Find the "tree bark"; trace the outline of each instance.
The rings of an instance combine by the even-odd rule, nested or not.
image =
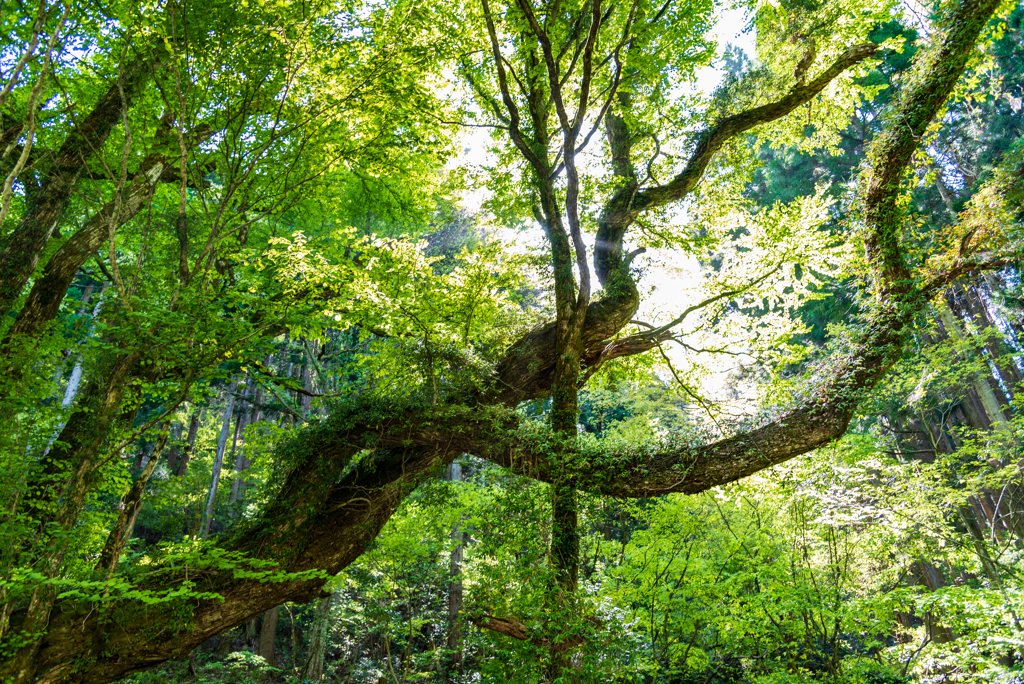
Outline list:
[[[249,452],[244,436],[235,463],[235,477],[231,485],[230,502],[236,502],[242,498],[244,491],[242,474],[251,467],[251,460],[248,456]],[[246,427],[259,423],[262,418],[262,389],[258,389],[255,393],[255,397],[249,408],[245,423]]]
[[[130,536],[142,504],[142,497],[146,484],[159,462],[160,456],[167,442],[169,433],[165,431],[159,435],[153,451],[142,472],[122,500],[119,506],[118,516],[109,534],[97,565],[97,570],[104,570],[109,575],[113,573],[126,543]]]
[[[923,586],[930,592],[934,592],[946,585],[945,580],[940,570],[928,561],[920,560],[911,564],[910,571],[919,584]],[[928,637],[935,643],[949,643],[955,640],[955,636],[950,628],[942,625],[938,615],[930,611],[923,614]]]
[[[310,635],[308,652],[299,676],[300,681],[307,681],[320,682],[323,678],[324,665],[330,630],[330,610],[333,600],[333,594],[318,599],[312,624],[310,628]]]
[[[263,613],[258,648],[258,655],[264,658],[271,667],[277,667],[276,652],[276,636],[280,606],[276,606]]]
[[[292,465],[277,494],[257,519],[241,524],[223,548],[277,561],[287,574],[274,583],[229,572],[189,574],[196,590],[218,594],[219,598],[193,598],[172,606],[119,601],[101,618],[91,606],[67,599],[53,613],[35,654],[16,673],[18,680],[98,684],[185,654],[207,639],[283,602],[315,599],[327,578],[359,556],[407,494],[460,453],[471,453],[558,485],[623,496],[703,491],[822,446],[844,433],[859,401],[900,356],[910,325],[929,297],[970,265],[963,262],[921,288],[914,288],[900,247],[901,219],[895,204],[903,174],[928,125],[953,88],[980,33],[998,3],[994,0],[967,0],[953,7],[946,32],[935,33],[939,46],[924,56],[892,115],[900,121],[877,140],[866,184],[864,230],[877,293],[863,338],[827,379],[807,389],[805,404],[759,427],[700,447],[671,442],[643,453],[583,453],[568,433],[569,410],[552,422],[553,434],[530,426],[513,412],[485,406],[492,402],[512,403],[531,393],[541,394],[564,378],[601,361],[611,339],[628,321],[631,293],[613,288],[603,301],[613,313],[592,304],[576,308],[577,320],[588,320],[574,368],[558,353],[565,339],[554,332],[566,319],[513,347],[514,362],[500,364],[497,387],[471,406],[399,407],[373,403],[337,409],[325,422],[307,426],[277,456]],[[662,205],[685,194],[727,138],[806,102],[830,82],[819,78],[809,84],[819,88],[815,93],[802,86],[785,100],[726,120],[702,138],[695,153],[698,163],[668,184],[636,193],[644,208]],[[628,259],[621,256],[621,239],[634,211],[625,205],[626,219],[616,223],[602,257],[614,257],[610,266],[628,280]],[[139,589],[164,589],[185,582],[185,569],[161,566],[159,578]],[[874,52],[874,46],[861,46],[842,58],[836,74]],[[31,609],[11,615],[14,630],[42,628],[28,619]],[[153,638],[154,626],[181,625],[175,639]],[[630,336],[622,344],[652,344],[650,336]],[[525,359],[526,350],[537,351],[532,363]],[[524,374],[502,375],[522,366]]]
[[[171,427],[169,435],[169,443],[172,445],[168,452],[167,463],[168,471],[171,475],[175,474],[182,450],[181,438],[182,438],[183,427],[179,422],[175,421]]]
[[[193,410],[189,423],[189,428],[184,448],[182,454],[173,475],[178,477],[182,477],[186,474],[192,455],[194,451],[194,447],[200,425],[201,410],[197,408]]]
[[[1005,437],[1009,435],[1009,425],[992,388],[990,378],[980,372],[976,371],[971,373],[971,380],[975,391],[981,402],[984,411],[993,427]],[[944,326],[952,339],[960,343],[965,342],[963,329],[956,317],[943,300],[939,299],[936,304],[936,308]]]

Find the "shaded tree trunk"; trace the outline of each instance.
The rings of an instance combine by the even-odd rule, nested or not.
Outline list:
[[[258,654],[265,659],[270,666],[276,667],[277,663],[276,656],[276,637],[280,606],[276,606],[263,613],[260,631],[258,649]]]
[[[200,425],[201,410],[197,408],[193,410],[189,423],[189,428],[188,433],[183,451],[174,473],[177,477],[182,477],[186,474],[194,449],[195,443]]]
[[[315,608],[314,617],[309,633],[309,645],[306,658],[299,676],[300,681],[307,681],[320,682],[323,678],[324,666],[330,628],[330,610],[333,600],[333,594],[319,599]]]
[[[926,588],[930,592],[934,592],[945,586],[946,582],[941,571],[929,561],[919,560],[911,564],[910,571],[918,583]],[[948,643],[954,641],[956,637],[950,628],[942,625],[938,614],[929,611],[924,613],[924,620],[928,636],[935,643]]]
[[[168,432],[164,431],[159,436],[152,453],[142,472],[120,503],[118,515],[114,525],[109,534],[97,565],[97,570],[104,570],[109,574],[113,573],[126,543],[130,536],[142,504],[142,497],[146,484],[159,462],[161,454],[168,440]]]

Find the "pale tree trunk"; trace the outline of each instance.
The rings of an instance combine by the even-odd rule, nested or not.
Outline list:
[[[251,465],[243,430],[243,438],[235,463],[235,477],[232,482],[231,487],[230,501],[234,503],[242,497],[243,490],[242,483],[242,473],[248,470]],[[257,389],[253,402],[249,405],[245,420],[245,428],[258,423],[262,418],[262,411],[260,407],[262,400],[262,391]]]
[[[240,466],[242,459],[238,446],[239,435],[247,424],[247,419],[250,413],[245,407],[249,391],[247,388],[240,399],[242,405],[238,410],[238,415],[235,421],[235,426],[233,432],[231,448],[228,458],[234,462],[235,477],[231,483],[229,502],[234,502],[237,498],[236,493],[238,490],[238,476],[241,471]]]
[[[990,379],[980,372],[971,373],[972,384],[993,427],[1004,436],[1010,437],[1010,427],[1004,415],[990,383]],[[966,341],[961,324],[942,299],[936,301],[936,308],[943,324],[952,339],[958,342]]]
[[[217,446],[204,514],[201,529],[201,537],[205,539],[208,535],[212,520],[215,501],[225,453],[226,444],[232,418],[234,402],[234,390],[236,382],[232,381],[227,388],[227,397],[221,431]]]
[[[1015,398],[1024,381],[1024,377],[1015,361],[1015,350],[1011,347],[997,321],[998,314],[994,315],[982,294],[982,284],[984,280],[980,279],[973,286],[958,288],[966,309],[972,318],[976,319],[980,330],[986,336],[984,343],[1009,393]],[[1004,324],[1012,334],[1013,329],[1009,321],[1002,320]]]
[[[77,396],[83,375],[82,353],[76,355],[76,360],[61,402],[62,409],[69,409]],[[103,301],[102,297],[107,286],[105,282],[96,296],[96,301],[91,316],[93,322],[98,315]],[[48,453],[53,444],[65,426],[66,422],[61,422],[55,429],[48,442],[44,452],[44,456]],[[86,339],[92,336],[91,332]]]

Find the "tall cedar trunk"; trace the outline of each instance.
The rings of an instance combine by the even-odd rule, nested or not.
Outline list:
[[[924,560],[920,560],[911,564],[909,569],[911,574],[921,586],[925,587],[930,592],[934,592],[946,585],[942,572],[933,564]],[[950,628],[942,625],[940,621],[941,616],[934,612],[925,612],[924,619],[928,637],[935,643],[948,643],[954,641],[956,637]]]
[[[238,415],[235,422],[235,426],[232,435],[232,440],[230,452],[228,459],[234,463],[235,476],[231,483],[229,502],[235,502],[238,489],[239,474],[242,470],[241,465],[243,458],[238,448],[239,433],[243,430],[247,423],[247,419],[250,414],[245,407],[247,403],[247,398],[249,390],[247,388],[240,399],[241,406],[237,410]]]
[[[997,322],[998,314],[993,314],[983,296],[985,279],[979,279],[969,287],[961,286],[958,291],[970,315],[985,336],[985,346],[1011,396],[1015,398],[1024,381],[1024,376],[1015,361],[1016,351],[1012,348]],[[1004,321],[1007,327],[1013,332],[1011,321]]]
[[[300,378],[303,388],[307,393],[312,392],[312,379],[310,371],[310,366],[308,361],[301,366]],[[311,397],[307,394],[300,394],[300,404],[303,416],[308,416],[311,409]]]
[[[553,632],[550,644],[550,665],[547,675],[552,680],[561,679],[567,683],[575,680],[570,652],[576,647],[571,640],[558,637],[559,633],[577,617],[575,608],[580,556],[577,493],[569,473],[565,471],[563,477],[552,482],[552,530],[550,555],[558,590],[552,593],[549,600],[554,602],[552,615],[557,616],[548,629]],[[580,346],[578,339],[574,340],[570,330],[565,333],[569,338],[556,362],[550,421],[553,432],[566,441],[577,440],[578,404],[577,382],[580,359]]]
[[[957,509],[959,516],[970,536],[978,558],[986,575],[995,588],[1001,587],[1001,579],[998,569],[989,552],[988,540],[978,521],[978,517],[971,502],[961,506]]]
[[[991,378],[979,371],[971,373],[972,384],[990,424],[994,426],[996,430],[1004,434],[1008,432],[1009,427],[998,400],[991,385]],[[936,305],[937,310],[944,327],[952,339],[961,343],[966,343],[966,339],[960,322],[944,301],[939,300]]]
[[[333,594],[319,599],[315,608],[314,617],[309,633],[309,645],[306,658],[299,676],[299,681],[307,681],[320,682],[323,678],[324,665],[330,630],[330,610],[333,599]]]
[[[961,286],[950,289],[946,301],[958,322],[966,324],[972,330],[962,330],[963,340],[976,349],[979,362],[983,364],[981,372],[987,379],[995,398],[996,404],[1004,411],[1009,411],[1009,400],[999,380],[992,376],[991,369],[995,369],[1001,380],[1004,373],[1000,370],[999,355],[994,344],[993,334],[998,335],[1000,331],[987,329],[987,318],[978,315],[971,305]]]
[[[264,658],[270,666],[276,667],[277,663],[276,658],[276,637],[280,606],[276,606],[263,613],[259,638],[258,655]]]
[[[235,461],[235,476],[231,484],[231,491],[229,501],[233,503],[241,499],[243,490],[242,474],[252,465],[248,455],[248,451],[244,436]],[[262,417],[262,409],[260,408],[262,400],[262,389],[256,391],[253,401],[248,403],[248,410],[245,414],[245,427],[258,423]],[[239,431],[236,429],[236,439]]]

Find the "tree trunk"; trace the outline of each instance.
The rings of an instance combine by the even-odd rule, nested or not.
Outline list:
[[[175,473],[182,449],[181,439],[182,437],[183,427],[179,422],[175,421],[171,425],[168,442],[172,447],[168,450],[167,465],[168,473],[172,475]]]
[[[974,389],[990,422],[996,430],[1005,435],[1009,435],[1009,425],[1004,415],[990,383],[991,379],[979,372],[972,372],[971,379]],[[949,307],[941,300],[937,300],[936,307],[944,327],[952,339],[962,343],[966,341],[962,327]]]
[[[242,473],[248,470],[251,465],[251,460],[249,456],[249,451],[244,436],[235,463],[235,477],[231,485],[231,494],[229,499],[232,503],[241,499],[244,491]],[[259,422],[262,418],[262,389],[257,389],[253,402],[249,405],[249,409],[245,424],[246,428]]]
[[[263,613],[259,639],[258,651],[258,655],[264,658],[271,667],[276,667],[277,663],[276,658],[276,636],[280,606],[276,606]]]
[[[201,410],[197,408],[193,410],[189,423],[189,429],[184,448],[182,454],[173,475],[178,477],[182,477],[186,474],[192,455],[194,451],[194,447],[200,425]]]
[[[912,574],[920,585],[925,587],[930,592],[934,592],[946,585],[945,581],[941,571],[928,561],[920,560],[912,563],[909,569]],[[925,612],[924,620],[928,636],[936,643],[948,643],[954,641],[956,637],[950,628],[942,625],[938,614],[931,612]]]
[[[55,318],[73,280],[82,267],[110,238],[110,231],[121,227],[150,203],[162,175],[169,166],[168,158],[161,154],[150,154],[143,161],[129,186],[114,200],[106,204],[94,215],[48,260],[39,277],[34,283],[24,304],[5,338],[4,346],[17,339],[20,345],[36,343],[46,324]]]
[[[236,629],[232,629],[225,632],[220,636],[217,648],[217,656],[222,659],[226,658],[233,650]]]
[[[94,106],[91,112],[72,129],[52,159],[45,172],[45,178],[39,188],[29,194],[25,215],[4,241],[0,255],[0,319],[7,316],[36,267],[45,247],[68,206],[78,180],[90,159],[102,149],[110,133],[121,121],[122,111],[131,107],[156,65],[149,55],[139,55],[123,66],[118,75],[118,82],[110,85]]]
[[[959,293],[970,315],[975,319],[980,330],[985,336],[984,344],[1010,394],[1015,398],[1024,381],[1024,377],[1014,359],[1015,351],[1008,342],[982,295],[982,287],[983,279],[979,279],[972,287],[959,287]],[[1005,326],[1010,327],[1010,322],[1004,321]]]
[[[310,630],[309,648],[299,677],[299,681],[307,681],[320,682],[323,678],[324,663],[330,630],[330,610],[333,599],[333,594],[319,599],[315,608],[314,617]]]
[[[242,469],[240,466],[243,459],[238,449],[238,441],[239,435],[246,425],[246,420],[249,414],[244,408],[245,400],[249,390],[246,391],[240,399],[244,407],[239,408],[232,436],[232,440],[230,453],[228,457],[234,464],[235,476],[231,484],[231,495],[228,500],[233,503],[236,499],[237,485],[239,478],[238,476]]]
[[[228,385],[226,403],[220,436],[218,440],[208,493],[207,501],[204,513],[200,536],[205,539],[208,535],[212,521],[215,503],[225,452],[230,427],[233,414],[235,380]]]
[[[168,440],[168,432],[164,431],[159,436],[152,454],[139,477],[132,486],[121,502],[117,519],[109,534],[97,565],[97,570],[105,570],[108,576],[114,572],[119,558],[130,535],[142,504],[142,497],[146,484],[159,462],[160,456]]]

